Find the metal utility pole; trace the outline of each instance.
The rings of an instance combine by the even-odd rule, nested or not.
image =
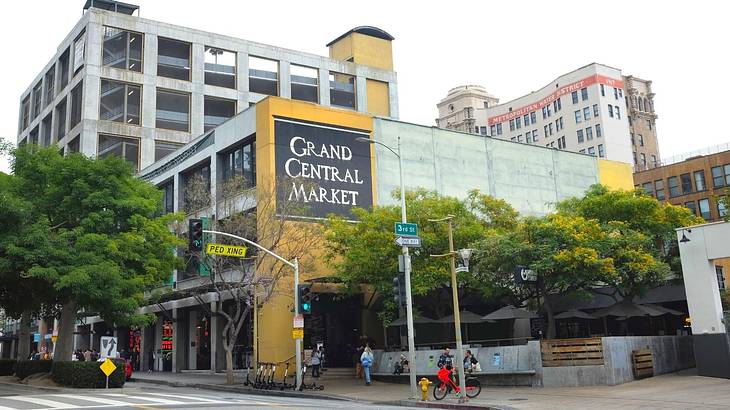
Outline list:
[[[294,293],[295,315],[299,314],[298,307],[299,264],[297,257],[292,261],[288,261],[279,255],[255,242],[239,236],[219,231],[203,230],[204,233],[210,233],[230,237],[239,240],[256,247],[261,250],[290,267],[294,269]],[[303,376],[302,372],[301,353],[302,339],[296,339],[295,351],[296,357],[296,388],[298,389],[301,385]],[[255,309],[254,315],[258,314]]]
[[[461,394],[459,397],[459,402],[462,403],[467,401],[465,381],[464,361],[463,358],[464,354],[463,349],[461,330],[460,310],[458,296],[458,287],[456,275],[456,263],[455,259],[457,254],[454,249],[452,220],[454,216],[449,214],[447,217],[439,219],[429,219],[430,222],[441,222],[448,221],[448,227],[449,253],[441,255],[430,255],[433,257],[450,257],[451,281],[456,342],[456,356]]]
[[[408,348],[409,371],[410,385],[410,398],[414,399],[418,397],[418,389],[416,377],[416,364],[412,299],[411,286],[411,263],[408,246],[402,245],[402,252],[404,259],[405,292],[406,294],[406,309]],[[400,137],[398,137],[398,144],[396,150],[387,145],[380,142],[363,137],[358,137],[356,141],[380,145],[392,152],[398,158],[400,178],[400,188],[401,218],[403,223],[407,223],[407,217],[405,195],[404,174],[404,170],[401,152],[401,146]]]

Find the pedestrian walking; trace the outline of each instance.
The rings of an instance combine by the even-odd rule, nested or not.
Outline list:
[[[469,372],[477,371],[478,372],[482,370],[479,363],[475,356],[472,354],[471,350],[467,350],[464,359],[464,371]]]
[[[317,378],[320,376],[321,354],[318,347],[315,347],[313,351],[310,359],[310,363],[312,367],[312,377]]]
[[[83,360],[87,362],[90,362],[92,358],[92,354],[91,350],[87,348],[84,352],[83,355]]]
[[[370,372],[373,364],[374,358],[372,352],[369,345],[366,346],[361,356],[360,361],[362,365],[364,372],[366,384],[367,386],[371,385],[371,376]]]

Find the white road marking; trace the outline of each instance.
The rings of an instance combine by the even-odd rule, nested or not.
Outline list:
[[[117,397],[121,397],[132,398],[142,400],[149,401],[160,404],[174,405],[187,404],[189,403],[180,401],[164,399],[165,398],[149,397],[145,397],[140,395],[138,396],[133,396],[125,394],[117,393],[104,393],[105,396]],[[141,402],[137,404],[142,404]]]
[[[16,401],[21,401],[34,404],[45,406],[56,409],[66,409],[70,408],[79,407],[70,404],[56,401],[39,398],[35,397],[23,396],[12,396],[7,398]]]
[[[183,399],[196,401],[210,403],[228,403],[227,401],[223,401],[194,396],[189,396],[172,394],[156,393],[146,393],[146,395],[152,395],[156,396],[169,397],[179,399]],[[186,404],[190,404],[187,401]]]
[[[128,406],[132,403],[114,400],[98,397],[90,396],[86,396],[71,394],[54,394],[53,397],[59,397],[71,399],[76,400],[81,400],[108,405],[115,406]]]

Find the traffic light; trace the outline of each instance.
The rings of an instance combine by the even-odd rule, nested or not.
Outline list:
[[[198,252],[202,251],[203,241],[203,224],[201,219],[190,219],[189,222],[188,237],[189,235],[189,250]]]
[[[393,278],[393,299],[397,306],[406,306],[405,276],[404,273],[399,273]]]
[[[298,286],[299,314],[307,314],[311,313],[312,309],[313,294],[311,289],[311,285],[305,284]]]

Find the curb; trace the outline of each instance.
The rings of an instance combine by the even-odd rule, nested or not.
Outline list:
[[[130,381],[135,382],[169,386],[172,387],[184,387],[227,392],[265,396],[273,396],[297,398],[315,398],[336,401],[345,401],[356,402],[356,400],[341,396],[316,393],[307,393],[283,390],[261,390],[249,388],[239,385],[223,385],[199,383],[193,383],[169,381],[154,379],[141,379],[132,377]]]
[[[428,402],[413,400],[401,400],[399,401],[393,401],[379,402],[375,404],[378,404],[396,406],[412,407],[433,408],[445,409],[466,410],[508,410],[513,408],[504,406],[496,407],[491,405],[469,404],[461,404],[427,401]]]

